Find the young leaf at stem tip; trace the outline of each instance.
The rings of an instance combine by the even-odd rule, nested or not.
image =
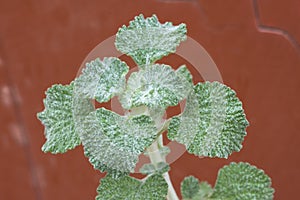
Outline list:
[[[172,22],[167,22],[163,24],[160,23],[155,14],[151,17],[145,18],[142,14],[135,17],[134,20],[130,21],[129,26],[123,25],[118,31],[116,35],[116,39],[115,44],[117,49],[123,53],[128,55],[132,57],[134,61],[138,64],[140,68],[144,68],[146,64],[147,65],[152,64],[156,61],[163,57],[175,52],[177,47],[182,40],[183,42],[186,38],[186,32],[187,32],[185,24],[181,24],[177,26],[173,26]]]
[[[177,105],[180,101],[187,97],[187,96],[192,89],[191,85],[188,81],[182,74],[183,73],[173,70],[170,66],[162,64],[155,64],[149,66],[146,68],[137,72],[132,73],[128,80],[126,89],[120,97],[120,101],[123,107],[127,109],[144,105],[148,106],[151,109],[160,108],[164,109],[169,106],[173,106]]]

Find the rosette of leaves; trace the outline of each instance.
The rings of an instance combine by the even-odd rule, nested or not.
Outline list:
[[[164,161],[166,147],[162,146],[157,149],[160,161],[145,165],[140,171],[148,176],[141,180],[130,177],[128,173],[133,172],[139,156],[145,152],[152,145],[156,145],[163,132],[168,131],[167,137],[186,146],[188,152],[197,156],[202,156],[226,158],[232,153],[241,149],[248,125],[241,102],[231,88],[221,83],[215,82],[207,82],[194,84],[191,73],[184,64],[176,70],[169,65],[154,63],[161,58],[175,52],[177,46],[186,39],[186,24],[180,24],[176,26],[169,22],[161,23],[155,15],[145,18],[140,14],[126,26],[122,26],[117,32],[115,44],[117,49],[131,57],[138,64],[139,70],[130,74],[128,80],[125,79],[130,67],[118,58],[111,57],[90,61],[79,76],[68,85],[55,84],[48,89],[44,100],[45,110],[37,114],[38,118],[44,124],[46,141],[42,148],[44,152],[59,153],[64,153],[82,144],[86,155],[94,168],[107,173],[106,177],[101,180],[96,199],[147,199],[151,200],[176,199],[176,194],[170,194],[172,186],[167,177],[170,167]],[[263,199],[271,199],[273,194],[269,177],[255,167],[245,163],[233,163],[220,170],[217,182],[213,189],[207,182],[199,182],[195,177],[188,177],[182,183],[182,195],[184,199]],[[94,100],[100,103],[107,102],[113,97],[117,97],[127,114],[121,115],[102,107],[95,109],[91,102]],[[182,113],[169,119],[163,124],[159,124],[166,109],[170,106],[175,106],[186,99],[186,105]]]

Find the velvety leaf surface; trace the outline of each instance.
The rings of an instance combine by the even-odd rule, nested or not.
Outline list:
[[[54,85],[46,91],[46,97],[44,101],[45,110],[37,114],[38,119],[40,120],[45,127],[45,136],[47,140],[41,149],[45,152],[58,153],[63,153],[69,150],[74,148],[80,144],[80,140],[79,135],[75,132],[73,116],[72,112],[73,90],[74,83],[69,84],[71,85],[59,85],[61,84]]]
[[[191,73],[186,66],[187,65],[183,65],[181,66],[176,70],[176,74],[180,76],[186,80],[188,82],[193,85],[193,78]]]
[[[199,183],[198,179],[192,176],[188,176],[190,177],[185,177],[185,178],[181,183],[181,193],[184,200],[190,200],[197,196],[198,193],[200,189]]]
[[[179,73],[171,68],[170,66],[162,64],[155,64],[137,72],[132,73],[128,80],[126,89],[120,98],[120,103],[121,101],[123,107],[128,109],[144,105],[148,106],[151,109],[155,109],[160,108],[163,110],[167,107],[176,105],[188,95],[192,88],[188,81]]]
[[[274,189],[271,186],[271,179],[265,174],[263,170],[258,169],[254,166],[247,163],[239,162],[241,163],[233,163],[220,169],[218,175],[216,183],[214,189],[206,182],[199,182],[198,179],[192,176],[187,177],[182,181],[181,186],[181,192],[184,200],[255,200],[272,200],[273,198]]]
[[[102,171],[108,171],[114,176],[118,176],[122,174],[132,172],[138,160],[138,156],[149,146],[153,143],[157,136],[157,130],[153,121],[150,117],[145,115],[129,116],[121,116],[113,112],[103,108],[99,108],[88,115],[85,119],[82,128],[84,129],[81,136],[86,156],[89,157],[90,162],[94,165],[94,167]]]
[[[183,42],[186,38],[186,32],[187,32],[185,24],[181,24],[177,26],[173,26],[172,22],[167,22],[163,24],[160,23],[155,14],[151,17],[146,18],[142,15],[134,17],[134,20],[130,21],[129,26],[123,25],[118,31],[116,38],[115,44],[117,49],[123,53],[128,55],[132,57],[137,64],[143,69],[146,65],[151,64],[163,57],[175,52],[177,47],[182,40]]]
[[[242,146],[242,142],[246,133],[245,129],[248,125],[248,121],[246,120],[241,101],[236,96],[235,92],[230,88],[218,82],[206,82],[204,83],[198,83],[187,99],[186,106],[183,113],[178,116],[172,118],[168,131],[168,138],[183,144],[186,145],[188,152],[199,156],[203,156],[227,158],[233,151],[239,151]]]
[[[269,200],[273,199],[274,190],[271,186],[271,179],[265,174],[263,170],[258,169],[254,166],[249,165],[251,164],[240,162],[242,163],[231,163],[230,165],[226,166],[219,170],[217,181],[211,199],[224,200],[222,199],[243,200],[251,200],[255,199],[260,200]]]
[[[75,82],[76,86],[76,92],[79,93],[79,92],[83,94],[82,96],[86,98],[95,99],[99,102],[106,102],[110,100],[114,96],[122,92],[125,86],[125,76],[130,68],[123,62],[119,59],[114,57],[110,57],[108,58],[104,58],[102,62],[99,58],[98,58],[91,62],[86,64],[86,68],[84,68],[82,74],[77,78]]]
[[[168,186],[163,177],[158,174],[154,174],[156,175],[149,176],[145,181],[141,181],[131,177],[125,176],[118,179],[115,179],[111,177],[107,176],[101,180],[100,184],[97,190],[98,194],[95,200],[165,200],[167,195],[168,190]]]

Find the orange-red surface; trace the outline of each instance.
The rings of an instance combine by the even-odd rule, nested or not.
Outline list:
[[[184,21],[187,25],[188,34],[204,46],[216,63],[226,84],[235,89],[244,106],[247,117],[251,124],[241,152],[235,153],[228,159],[197,159],[187,153],[172,165],[171,177],[178,191],[182,177],[192,174],[213,184],[219,168],[232,161],[247,161],[265,170],[272,177],[276,200],[297,199],[300,180],[300,157],[299,153],[300,137],[298,124],[300,120],[300,77],[300,24],[300,3],[296,0],[283,1],[277,0],[244,0],[210,1],[182,0],[156,1],[152,0],[64,1],[12,0],[8,1],[0,0],[0,128],[0,199],[7,200],[27,199],[40,200],[69,200],[94,199],[99,179],[103,175],[95,171],[84,156],[81,146],[63,155],[43,154],[40,149],[45,140],[43,133],[43,127],[36,118],[36,113],[43,109],[42,101],[46,88],[55,83],[68,83],[74,78],[81,63],[89,51],[99,43],[108,37],[115,34],[118,28],[140,13],[148,16],[156,13],[161,21],[171,21],[177,24]],[[170,56],[162,61],[178,65],[183,61],[175,56]],[[201,76],[195,78],[201,81]]]

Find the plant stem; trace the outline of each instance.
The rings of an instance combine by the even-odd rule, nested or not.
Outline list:
[[[167,130],[168,127],[170,122],[169,120],[165,121],[162,125],[162,119],[163,118],[159,117],[154,120],[155,122],[156,127],[160,129],[157,140],[147,149],[151,163],[155,166],[160,162],[166,162],[165,157],[166,156],[162,156],[159,150],[159,148],[163,147],[163,140],[162,133]],[[174,188],[172,183],[168,172],[167,172],[163,174],[163,176],[168,185],[168,189],[167,200],[179,200],[179,199]],[[132,111],[130,115],[145,113],[149,112],[146,106],[142,106],[137,108],[132,109]]]
[[[163,176],[165,179],[168,185],[168,192],[167,199],[170,200],[179,200],[179,199],[174,188],[172,183],[170,179],[169,173],[167,172],[163,174]]]
[[[165,162],[165,159],[161,154],[158,147],[158,143],[156,140],[148,149],[149,156],[152,164],[156,165],[159,162]],[[169,173],[167,172],[163,174],[163,176],[166,181],[168,185],[168,191],[167,200],[179,200],[179,199],[174,188],[170,179]],[[159,141],[160,139],[162,143],[162,136],[160,135],[158,139]]]

